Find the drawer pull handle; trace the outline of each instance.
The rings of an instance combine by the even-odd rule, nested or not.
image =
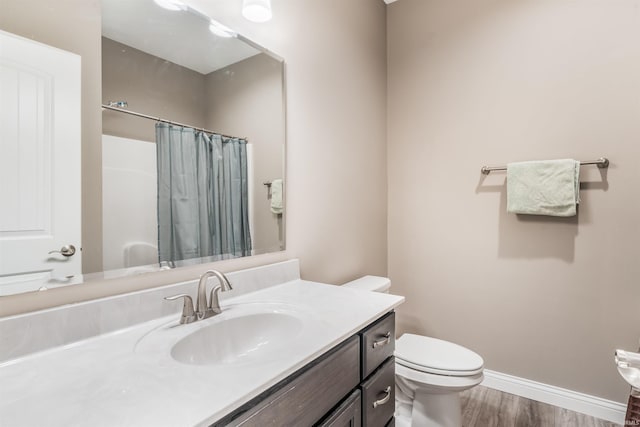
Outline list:
[[[377,400],[373,402],[373,408],[377,408],[377,407],[385,404],[389,401],[391,394],[391,386],[387,386],[383,391],[386,395],[384,398]]]
[[[373,348],[377,348],[377,347],[386,345],[387,344],[391,341],[391,334],[392,333],[388,332],[384,335],[384,338],[374,341],[372,345]]]

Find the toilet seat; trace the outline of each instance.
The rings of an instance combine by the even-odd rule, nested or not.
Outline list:
[[[473,376],[483,372],[483,368],[478,369],[469,371],[459,371],[441,370],[411,363],[396,356],[396,363],[403,366],[417,371],[434,375],[461,377]]]
[[[484,360],[478,354],[462,346],[446,341],[434,338],[411,334],[403,334],[396,342],[395,356],[397,364],[428,374],[461,377],[471,377],[482,373]]]
[[[405,378],[419,384],[422,389],[440,393],[445,393],[456,392],[465,390],[480,384],[484,378],[483,372],[474,375],[466,376],[448,376],[428,373],[416,370],[396,363],[396,377]]]

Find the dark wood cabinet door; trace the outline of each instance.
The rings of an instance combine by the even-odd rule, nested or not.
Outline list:
[[[363,426],[370,427],[385,427],[393,416],[395,411],[395,359],[391,357],[376,371],[365,381],[361,385],[363,410],[362,408]]]
[[[361,368],[362,372],[361,377],[362,381],[366,378],[382,364],[385,360],[393,355],[395,348],[395,313],[391,312],[361,332],[362,354]]]
[[[362,423],[361,409],[362,405],[361,400],[361,391],[357,389],[343,402],[325,419],[316,426],[319,427],[361,427]]]

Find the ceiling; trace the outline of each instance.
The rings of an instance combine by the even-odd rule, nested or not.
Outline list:
[[[102,0],[102,35],[108,38],[206,75],[211,72],[260,53],[261,52],[235,38],[224,38],[216,36],[208,30],[209,24],[205,18],[188,11],[170,11],[157,6],[153,0]]]

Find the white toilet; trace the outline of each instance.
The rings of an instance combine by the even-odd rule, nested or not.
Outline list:
[[[459,393],[481,383],[483,379],[483,358],[467,348],[443,340],[412,334],[405,334],[396,340],[395,356],[396,360],[396,426],[401,427],[461,427],[461,409]],[[391,283],[388,278],[373,276],[365,276],[342,286],[377,292],[388,292]]]

